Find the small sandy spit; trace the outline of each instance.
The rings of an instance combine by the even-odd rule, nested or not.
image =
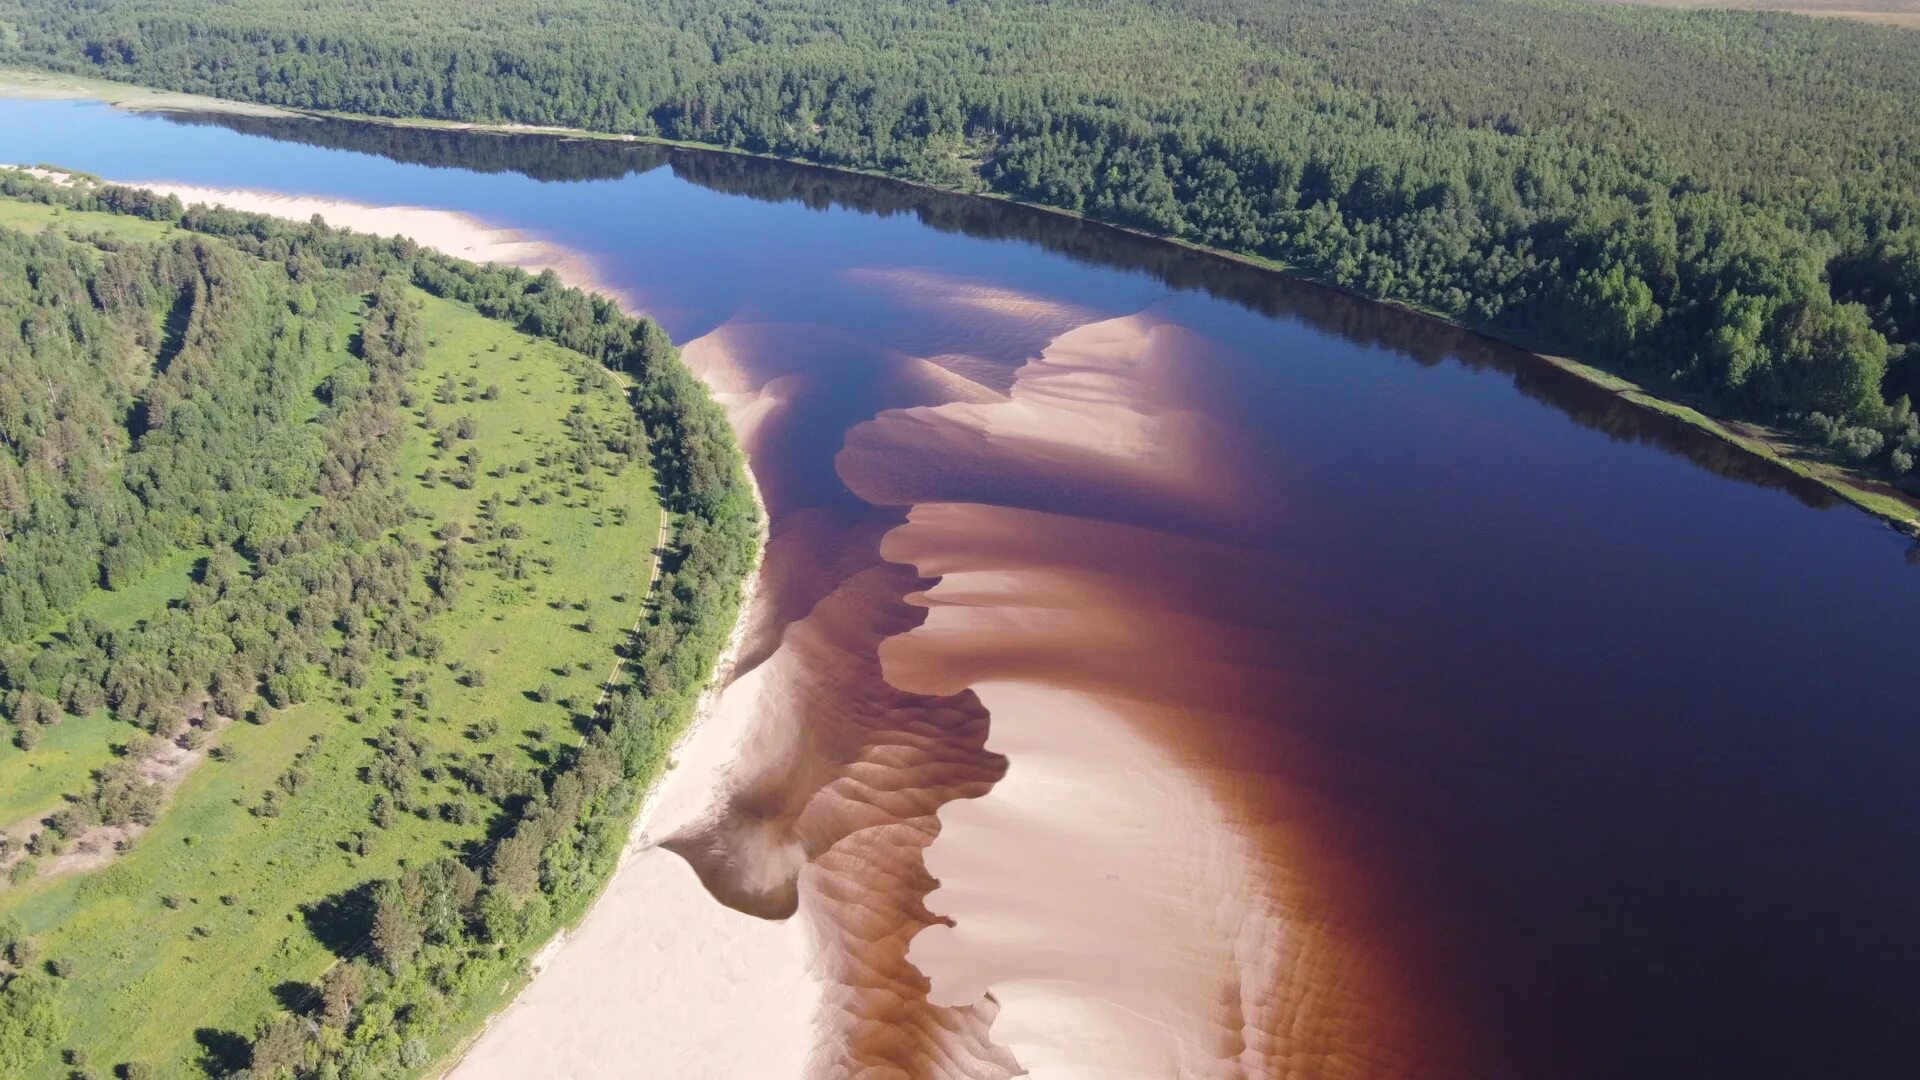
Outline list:
[[[643,310],[638,297],[608,285],[589,259],[569,249],[515,230],[496,227],[466,213],[411,206],[374,206],[319,196],[219,188],[174,181],[115,181],[177,197],[188,206],[198,203],[301,221],[319,216],[332,226],[378,236],[403,236],[423,246],[476,262],[514,266],[533,272],[552,270],[569,285],[612,297],[630,310]]]
[[[0,96],[33,100],[97,100],[125,109],[144,111],[217,112],[241,115],[283,117],[296,117],[302,114],[263,104],[234,101],[181,92],[159,90],[103,80],[43,71],[15,68],[0,68]]]

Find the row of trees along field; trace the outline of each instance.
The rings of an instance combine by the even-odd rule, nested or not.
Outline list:
[[[1397,0],[1082,0],[1027,5],[971,0],[500,0],[479,6],[396,0],[374,21],[351,0],[230,4],[214,0],[0,0],[5,59],[234,98],[370,114],[565,125],[690,140],[866,169],[957,189],[994,191],[1290,265],[1342,286],[1403,301],[1634,374],[1662,393],[1692,396],[1724,412],[1808,430],[1849,461],[1905,475],[1920,456],[1920,425],[1907,402],[1920,387],[1920,141],[1910,107],[1920,96],[1920,34],[1791,15],[1600,8],[1555,0],[1410,5]]]
[[[396,473],[409,412],[431,414],[416,378],[428,349],[413,288],[457,303],[628,376],[633,413],[622,423],[598,424],[577,404],[565,421],[583,462],[631,452],[650,459],[665,504],[679,519],[652,610],[626,648],[628,674],[605,708],[583,714],[582,737],[530,758],[435,754],[410,724],[419,676],[403,680],[392,723],[370,736],[373,828],[389,828],[416,788],[415,772],[453,775],[488,803],[458,854],[406,861],[403,873],[302,905],[317,934],[342,957],[301,998],[307,1009],[266,1015],[223,1056],[211,1037],[208,1070],[250,1069],[254,1077],[381,1076],[414,1071],[556,924],[578,913],[610,870],[639,791],[657,771],[726,639],[757,538],[757,512],[725,420],[659,328],[544,276],[474,265],[387,240],[204,208],[97,183],[62,185],[0,170],[0,197],[172,226],[161,239],[0,230],[0,686],[11,738],[27,752],[57,724],[100,713],[128,726],[126,754],[94,771],[33,841],[48,849],[92,824],[140,828],[162,813],[157,782],[133,766],[141,740],[198,738],[182,718],[260,716],[313,699],[357,700],[369,677],[436,656],[430,620],[449,609],[466,568],[458,529],[442,528],[437,549],[405,526],[420,514]],[[74,1003],[58,996],[71,965],[15,923],[0,918],[0,1075],[40,1075],[69,1038]],[[136,622],[113,618],[113,598],[182,554],[196,565],[184,595]],[[309,782],[324,732],[288,766],[277,787],[290,795]],[[44,851],[0,851],[17,880]],[[459,658],[466,685],[483,685],[485,658]],[[133,1047],[114,1047],[128,1075],[150,1068]],[[83,1044],[65,1053],[76,1074],[90,1075]],[[274,793],[239,814],[278,814]],[[440,400],[454,401],[459,388],[444,378]],[[192,998],[191,986],[154,988]],[[452,443],[468,417],[446,426]]]

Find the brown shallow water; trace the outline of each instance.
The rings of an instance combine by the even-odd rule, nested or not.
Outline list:
[[[22,156],[91,170],[451,208],[573,248],[662,319],[737,417],[771,510],[763,608],[729,706],[749,716],[755,736],[723,786],[722,813],[670,840],[721,904],[811,927],[823,995],[810,1071],[821,1076],[1382,1076],[1897,1075],[1918,1047],[1909,1016],[1919,996],[1920,712],[1912,703],[1920,573],[1889,531],[1739,454],[1480,338],[1410,315],[1076,222],[768,163],[622,147],[246,120],[185,127],[66,105],[6,103],[0,117]]]

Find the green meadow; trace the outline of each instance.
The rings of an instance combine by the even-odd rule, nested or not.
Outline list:
[[[646,456],[609,451],[608,441],[635,426],[629,381],[591,358],[410,286],[425,347],[400,399],[404,435],[392,471],[410,512],[398,532],[434,554],[412,569],[411,599],[427,612],[418,644],[398,658],[381,656],[348,680],[323,675],[303,701],[278,708],[261,701],[241,718],[200,719],[182,738],[194,758],[163,790],[158,817],[123,846],[78,869],[59,852],[27,860],[37,871],[0,886],[0,925],[11,919],[45,959],[61,1017],[57,1038],[25,1039],[20,1076],[50,1077],[136,1065],[161,1076],[193,1076],[246,1066],[263,1016],[312,1013],[327,970],[373,949],[364,923],[341,914],[364,902],[365,885],[450,856],[478,858],[512,821],[502,808],[583,743],[621,644],[649,609],[649,584],[666,522]],[[145,736],[104,709],[51,724],[30,751],[11,742],[0,749],[0,828],[23,832],[83,795],[92,777]],[[71,608],[110,628],[137,629],[185,599],[208,554],[195,548],[169,554],[135,580],[93,590]],[[0,227],[161,242],[180,231],[155,221],[0,199]],[[367,316],[362,302],[328,330],[335,365]],[[498,983],[515,977],[517,959],[503,952],[496,970],[472,969]],[[458,590],[434,583],[447,558],[459,562]],[[420,1044],[431,1054],[451,1045],[452,1033]],[[290,500],[289,514],[310,513],[313,500]]]

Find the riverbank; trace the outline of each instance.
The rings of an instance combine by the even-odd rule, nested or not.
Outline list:
[[[1545,353],[1528,340],[1495,328],[1466,324],[1398,300],[1376,297],[1325,281],[1299,267],[1108,222],[1077,212],[987,191],[968,191],[899,178],[877,171],[825,164],[737,148],[652,136],[601,132],[571,127],[439,120],[415,117],[385,117],[326,110],[295,110],[167,92],[104,80],[0,66],[0,96],[89,97],[125,108],[195,110],[346,121],[414,129],[547,137],[662,146],[754,158],[866,177],[948,195],[968,195],[1018,206],[1124,234],[1149,239],[1388,306],[1510,346],[1640,408],[1659,413],[1711,435],[1787,473],[1812,482],[1909,536],[1920,538],[1920,498],[1903,495],[1889,485],[1812,452],[1790,433],[1762,425],[1718,418],[1688,403],[1656,394],[1621,374],[1579,360]]]
[[[687,862],[661,846],[661,840],[714,805],[717,787],[740,750],[745,715],[723,715],[718,706],[764,604],[759,578],[766,540],[766,510],[750,465],[746,466],[762,522],[759,553],[748,575],[732,632],[692,718],[673,746],[668,769],[645,795],[611,879],[577,925],[563,929],[533,956],[527,979],[502,990],[508,1001],[433,1074],[461,1080],[512,1080],[537,1075],[579,1075],[612,1061],[671,1060],[678,1076],[798,1075],[811,1045],[811,1023],[817,995],[807,975],[808,945],[797,922],[764,921],[715,903]],[[743,1014],[755,1016],[757,1037],[747,1054],[728,1038]]]
[[[809,925],[833,984],[820,1012],[821,1075],[938,1075],[961,1038],[1038,1075],[1068,1032],[1058,1003],[1100,1004],[1057,981],[1153,989],[1103,961],[1191,972],[1161,925],[1221,940],[1171,905],[1238,896],[1232,866],[1261,865],[1306,931],[1256,940],[1249,965],[1275,954],[1288,979],[1247,978],[1259,995],[1200,993],[1192,1017],[1217,1005],[1224,1039],[1186,1043],[1201,1053],[1280,1020],[1293,1061],[1271,1073],[1393,1075],[1347,1003],[1397,1022],[1418,1052],[1402,1075],[1638,1074],[1667,1052],[1734,1053],[1750,1074],[1799,1048],[1897,1060],[1897,1037],[1826,1013],[1797,1028],[1801,987],[1842,976],[1874,1000],[1900,1000],[1903,886],[1852,890],[1861,868],[1917,866],[1896,826],[1917,749],[1903,738],[1900,675],[1920,586],[1894,536],[1728,447],[1471,336],[1339,295],[1025,212],[745,160],[544,139],[458,138],[292,121],[182,125],[66,102],[3,104],[35,158],[70,159],[107,175],[168,175],[212,186],[306,189],[373,204],[402,200],[457,209],[577,248],[670,317],[686,366],[728,392],[773,399],[747,442],[776,514],[763,586],[778,612],[726,696],[758,711],[767,744],[712,844],[684,847],[721,901]],[[1148,355],[1104,398],[1180,427],[1143,444],[1114,410],[1063,423],[1093,404],[1078,378],[1059,385],[1053,417],[1031,408],[1047,382],[1019,369],[1080,328],[1119,318],[1165,323],[1206,341]],[[1162,797],[1159,760],[1125,752],[1144,698],[1168,730],[1153,740],[1222,797],[1235,820],[1279,827],[1257,865],[1199,834],[1207,806]],[[1845,841],[1803,845],[1812,868],[1767,857],[1781,835],[1751,813],[1784,797],[1777,814]],[[1129,334],[1061,354],[1060,375],[1123,375]],[[1748,1012],[1719,1010],[1724,985],[1744,985],[1790,1043],[1742,1044]],[[1022,683],[1117,703],[1111,722],[1064,719]],[[493,1007],[558,921],[546,922],[475,995]],[[892,651],[911,647],[935,690],[966,683],[965,695],[907,694]],[[612,825],[597,881],[617,862],[638,797]],[[1495,1045],[1467,1073],[1441,1034]],[[963,396],[986,407],[966,429],[945,402]],[[1373,956],[1387,957],[1402,994],[1381,993]],[[1675,970],[1674,926],[1702,963]],[[709,972],[690,970],[677,987],[697,999]],[[674,1071],[662,1046],[634,1066]],[[1083,776],[1101,800],[1060,792]],[[903,955],[946,937],[959,951]],[[985,980],[994,1001],[958,1007]],[[1135,1013],[1128,1034],[1165,1031]],[[1122,821],[1156,830],[1129,842]]]
[[[742,461],[761,521],[754,566],[747,575],[731,633],[688,724],[676,739],[669,766],[643,798],[612,876],[576,925],[562,929],[532,956],[529,978],[502,986],[503,1007],[434,1073],[470,1080],[526,1076],[535,1067],[545,1070],[660,1054],[664,1045],[694,1075],[733,1076],[744,1063],[723,1038],[737,1022],[739,1001],[756,1001],[756,1016],[785,1018],[771,1027],[788,1037],[757,1040],[749,1069],[767,1075],[797,1072],[809,1045],[806,1037],[813,1012],[806,976],[806,944],[797,924],[770,923],[713,903],[687,862],[658,846],[660,835],[706,811],[740,741],[742,715],[725,724],[714,721],[721,690],[731,682],[748,633],[760,612],[759,561],[765,549],[767,516],[751,466]],[[408,206],[375,206],[317,197],[156,181],[114,180],[197,203],[303,221],[317,215],[333,226],[378,235],[398,235],[463,259],[512,265],[534,273],[551,270],[569,285],[610,296],[631,313],[641,311],[636,298],[607,284],[590,260],[568,249],[455,212]],[[695,974],[714,981],[689,985]]]
[[[83,76],[21,68],[0,67],[0,96],[42,100],[95,99],[118,107],[140,111],[213,112],[252,116],[293,117],[303,114],[274,106],[215,98],[194,94],[162,90]]]

